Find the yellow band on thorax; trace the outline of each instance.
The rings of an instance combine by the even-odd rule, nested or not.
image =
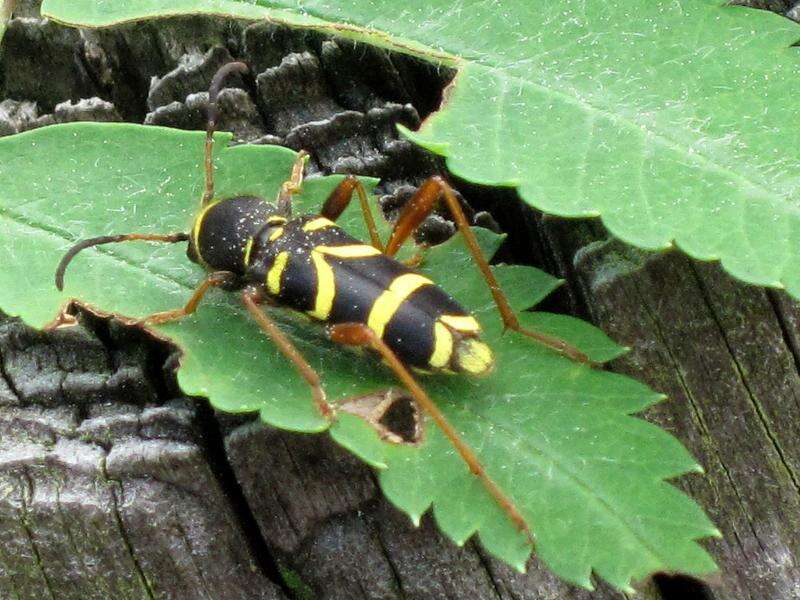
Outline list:
[[[254,242],[254,237],[249,237],[245,247],[243,260],[245,268],[249,267],[251,255],[252,250]]]
[[[219,203],[219,200],[215,200],[201,208],[195,219],[192,229],[191,238],[195,248],[195,252],[201,264],[208,268],[208,265],[203,258],[201,254],[199,240],[199,235],[201,231],[203,221],[208,211],[217,204]]]

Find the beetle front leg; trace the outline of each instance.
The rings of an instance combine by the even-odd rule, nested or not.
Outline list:
[[[235,278],[235,274],[225,271],[213,272],[205,279],[200,284],[184,307],[172,310],[154,313],[137,321],[137,324],[148,325],[162,324],[181,319],[195,312],[199,304],[209,290],[215,287],[223,286],[231,282]]]
[[[242,293],[243,304],[265,334],[273,341],[284,356],[291,361],[299,373],[310,386],[314,403],[320,413],[327,421],[332,422],[335,418],[335,410],[327,401],[318,373],[313,369],[296,347],[271,318],[264,312],[260,306],[264,301],[264,297],[261,291],[256,288],[246,288]]]

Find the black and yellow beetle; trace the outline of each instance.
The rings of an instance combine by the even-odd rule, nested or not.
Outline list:
[[[292,215],[291,197],[301,189],[306,154],[299,153],[290,178],[282,187],[274,204],[250,195],[215,199],[212,156],[217,96],[225,78],[232,72],[247,73],[247,66],[237,61],[223,66],[214,76],[209,91],[208,126],[205,147],[205,194],[190,232],[166,234],[127,234],[86,239],[75,245],[64,255],[56,271],[56,285],[60,291],[68,264],[81,249],[101,244],[134,240],[169,242],[188,241],[187,256],[210,272],[183,308],[154,314],[141,320],[144,325],[176,320],[194,312],[203,296],[212,287],[241,291],[242,302],[261,327],[311,386],[313,399],[324,418],[335,419],[335,409],[327,402],[319,376],[260,305],[268,303],[300,311],[325,324],[331,340],[340,344],[372,347],[392,370],[424,411],[431,415],[471,469],[518,527],[530,536],[528,525],[514,505],[489,477],[473,452],[448,422],[408,370],[484,376],[495,366],[491,348],[481,340],[479,322],[432,281],[393,256],[443,197],[492,293],[506,327],[532,338],[573,359],[589,363],[586,356],[557,338],[522,328],[482,254],[452,189],[438,176],[428,179],[404,208],[385,247],[378,236],[363,185],[352,175],[344,179],[328,198],[319,214]],[[334,224],[356,192],[371,239],[370,245],[356,239]]]

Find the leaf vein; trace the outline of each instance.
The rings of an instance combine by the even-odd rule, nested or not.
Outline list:
[[[769,188],[762,182],[757,182],[733,170],[728,166],[718,162],[694,149],[690,152],[688,148],[665,134],[647,127],[643,124],[623,115],[597,106],[581,98],[576,94],[557,88],[532,81],[496,68],[487,67],[482,63],[477,63],[499,79],[510,79],[516,81],[523,87],[532,87],[546,94],[551,94],[557,96],[581,109],[588,114],[594,113],[633,131],[642,136],[646,136],[656,141],[663,146],[676,152],[695,163],[701,163],[709,167],[709,170],[725,175],[771,198],[783,199],[778,193]],[[794,207],[790,204],[780,204],[795,214],[800,214],[800,206]]]
[[[0,205],[0,215],[4,216],[14,222],[34,230],[48,234],[53,238],[64,242],[73,243],[76,241],[68,235],[49,225],[30,219],[23,215],[5,206]],[[130,260],[122,256],[115,254],[107,249],[98,247],[96,250],[101,253],[120,263],[130,266],[166,283],[177,285],[187,290],[191,291],[195,288],[179,279],[153,269],[144,268],[141,264]]]

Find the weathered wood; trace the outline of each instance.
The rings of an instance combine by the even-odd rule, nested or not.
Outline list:
[[[209,431],[197,402],[166,393],[160,368],[168,353],[152,341],[100,322],[50,334],[35,333],[18,321],[6,318],[0,323],[3,387],[0,391],[0,598],[220,598],[219,589],[231,598],[283,598],[281,590],[269,580],[243,535],[241,520],[209,453],[219,449],[208,443]]]
[[[458,549],[441,535],[429,516],[418,530],[380,495],[373,472],[325,436],[297,435],[262,426],[253,419],[214,415],[203,399],[183,399],[165,365],[170,350],[121,326],[86,316],[80,327],[51,334],[35,333],[14,319],[0,319],[0,598],[284,598],[622,598],[602,585],[594,594],[561,583],[534,559],[524,576],[491,558],[475,542]],[[715,266],[694,262],[674,252],[648,256],[612,241],[597,223],[543,218],[518,203],[512,192],[462,184],[458,188],[473,207],[490,210],[510,237],[504,257],[541,264],[570,282],[546,306],[588,317],[633,351],[613,367],[645,381],[671,397],[645,415],[677,435],[705,466],[708,474],[683,477],[675,483],[705,506],[726,537],[707,544],[723,571],[706,586],[688,579],[662,577],[644,584],[638,597],[788,598],[800,595],[799,409],[800,309],[783,295],[736,283]],[[0,134],[74,119],[128,120],[202,130],[207,81],[218,64],[232,56],[246,60],[258,75],[255,91],[236,81],[220,97],[222,124],[241,141],[279,143],[314,151],[313,171],[352,172],[382,177],[383,207],[392,214],[425,176],[441,171],[440,161],[396,137],[395,122],[414,126],[434,108],[450,74],[412,60],[302,32],[210,19],[176,19],[97,31],[71,31],[35,18],[35,4],[25,6],[26,18],[12,21],[0,53]],[[424,235],[437,240],[453,231],[448,222],[432,217]]]

